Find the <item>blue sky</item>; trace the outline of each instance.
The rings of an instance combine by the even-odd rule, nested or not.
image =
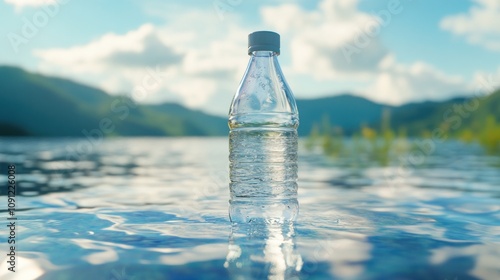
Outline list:
[[[184,1],[136,0],[125,1],[31,0],[0,0],[0,35],[0,64],[16,65],[29,70],[49,75],[65,77],[104,89],[111,94],[128,94],[141,102],[175,101],[190,107],[225,115],[247,63],[246,46],[247,33],[257,30],[274,30],[282,35],[281,67],[297,98],[310,98],[349,92],[380,102],[395,104],[432,99],[439,100],[457,95],[472,94],[478,87],[491,88],[500,84],[500,2],[496,0],[457,0],[452,2],[424,0],[390,0],[253,1],[245,0]],[[136,90],[151,72],[156,72],[157,83],[141,94]]]

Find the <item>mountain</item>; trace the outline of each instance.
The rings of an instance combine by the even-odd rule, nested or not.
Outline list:
[[[217,135],[227,134],[227,122],[225,118],[214,116],[198,111],[192,111],[180,105],[167,103],[160,105],[140,105],[123,96],[112,96],[99,89],[80,84],[69,80],[45,76],[27,72],[17,67],[1,66],[0,71],[0,103],[3,107],[0,111],[0,135],[68,136],[83,137],[86,133],[91,134],[100,132],[107,135],[144,136]]]
[[[307,100],[296,100],[300,111],[300,118],[299,135],[303,136],[308,135],[315,124],[320,127],[326,118],[330,127],[340,127],[344,135],[351,135],[359,131],[361,126],[365,125],[379,130],[382,125],[384,112],[388,112],[390,128],[396,131],[405,131],[408,136],[421,136],[438,128],[446,129],[452,135],[456,135],[468,129],[471,133],[480,133],[488,119],[492,119],[500,124],[500,90],[481,98],[459,97],[443,101],[429,101],[409,103],[398,106],[393,106],[376,103],[363,98],[350,95],[343,95],[331,97]]]
[[[469,128],[474,131],[478,131],[479,129],[483,128],[487,120],[490,118],[494,119],[498,123],[500,123],[500,88],[494,92],[484,97],[478,99],[478,105],[477,109],[471,111],[470,117],[465,117],[462,119],[464,126]],[[471,106],[474,103],[469,102]],[[468,112],[466,109],[466,113]]]
[[[428,101],[426,102],[406,104],[395,108],[391,111],[390,125],[392,129],[398,130],[403,129],[407,131],[409,135],[416,136],[420,136],[424,133],[431,132],[437,128],[445,129],[452,134],[457,133],[465,129],[477,132],[482,130],[487,119],[491,117],[498,122],[500,121],[500,89],[490,94],[479,98],[470,98],[460,97],[440,102],[434,102]]]
[[[194,123],[199,123],[203,126],[205,131],[210,135],[227,135],[228,133],[227,117],[222,117],[218,116],[210,115],[198,110],[189,109],[181,105],[174,103],[165,103],[157,105],[148,105],[148,108],[159,113],[164,112],[168,112],[189,122]]]
[[[309,134],[314,124],[321,124],[326,117],[332,126],[342,128],[344,134],[351,134],[359,129],[362,124],[371,124],[379,121],[384,110],[393,108],[392,106],[376,103],[367,99],[347,94],[343,94],[335,96],[313,99],[298,99],[297,104],[300,116],[300,123],[298,131],[300,135],[304,136]]]
[[[3,107],[0,111],[0,135],[65,136],[82,137],[86,135],[155,136],[175,136],[188,135],[197,136],[220,135],[228,135],[227,117],[211,115],[201,111],[189,109],[179,104],[171,103],[152,105],[137,104],[132,100],[124,96],[112,96],[101,90],[65,79],[46,76],[28,72],[16,67],[0,66],[0,103]],[[344,135],[350,135],[359,131],[362,125],[380,129],[383,113],[388,112],[390,116],[389,122],[392,129],[406,131],[408,135],[419,136],[441,126],[457,126],[460,120],[460,129],[468,129],[473,132],[479,132],[488,118],[494,117],[500,123],[500,90],[478,101],[476,109],[462,113],[456,108],[468,103],[470,108],[474,99],[459,98],[443,101],[430,101],[393,106],[377,103],[364,98],[346,94],[314,99],[298,99],[297,103],[300,113],[299,136],[308,136],[314,125],[320,125],[326,121],[332,126],[341,128]]]

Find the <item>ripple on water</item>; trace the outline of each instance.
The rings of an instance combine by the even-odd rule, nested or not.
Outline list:
[[[293,229],[281,230],[265,227],[251,231],[236,231],[229,226],[228,213],[227,139],[180,138],[139,138],[107,140],[79,160],[68,160],[65,147],[77,145],[79,140],[41,139],[0,139],[0,166],[13,162],[19,164],[19,236],[19,279],[151,279],[203,277],[214,279],[253,275],[260,279],[273,272],[275,276],[296,275],[305,279],[492,279],[499,279],[500,247],[500,200],[498,159],[477,153],[477,148],[450,143],[448,149],[438,150],[429,156],[427,162],[399,175],[399,166],[379,166],[373,162],[363,167],[354,167],[349,159],[324,157],[320,154],[301,151],[299,163],[299,218]],[[6,269],[4,261],[0,266],[0,278],[4,278]],[[245,263],[252,264],[252,273],[245,269]]]

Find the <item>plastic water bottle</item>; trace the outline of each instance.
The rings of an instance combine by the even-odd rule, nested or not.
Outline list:
[[[230,128],[229,144],[230,152],[230,218],[233,223],[278,223],[293,222],[298,214],[297,189],[297,156],[298,142],[297,129],[299,122],[297,106],[293,94],[285,80],[279,65],[277,57],[280,53],[280,34],[268,31],[259,31],[248,35],[248,52],[250,59],[245,73],[231,104],[228,123]]]

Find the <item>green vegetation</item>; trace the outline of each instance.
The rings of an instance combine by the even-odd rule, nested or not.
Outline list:
[[[409,144],[408,136],[414,138],[432,138],[437,129],[446,139],[457,139],[467,143],[479,143],[487,153],[500,155],[500,89],[493,93],[484,97],[478,97],[469,99],[459,98],[444,102],[429,102],[409,104],[398,107],[383,109],[380,122],[375,124],[362,124],[357,132],[352,135],[352,146],[348,149],[341,134],[335,134],[329,125],[330,119],[324,117],[322,129],[318,129],[318,125],[314,125],[311,134],[306,142],[306,147],[311,149],[320,142],[323,152],[330,156],[338,156],[344,153],[365,154],[383,164],[387,164],[393,156],[408,150]],[[339,127],[335,129],[342,131]]]
[[[500,155],[500,122],[497,122],[494,116],[488,116],[484,128],[482,132],[478,134],[478,141],[489,153],[494,154]]]
[[[487,153],[494,155],[500,155],[500,90],[484,97],[469,100],[469,105],[473,104],[478,106],[469,106],[469,111],[465,105],[465,114],[456,116],[455,128],[451,122],[444,122],[443,125],[447,128],[447,132],[451,138],[455,138],[467,143],[478,143],[484,148]]]
[[[334,157],[340,157],[356,155],[356,159],[366,159],[369,161],[374,161],[382,165],[388,165],[392,158],[407,151],[409,147],[404,131],[402,129],[397,136],[390,126],[390,110],[384,110],[382,114],[382,119],[379,131],[366,125],[362,125],[360,131],[351,136],[351,142],[344,138],[341,127],[331,127],[328,115],[324,115],[321,130],[317,125],[313,126],[311,133],[305,143],[307,149],[312,150],[319,146],[324,154]]]
[[[343,149],[343,141],[342,132],[341,128],[337,127],[332,127],[329,122],[329,116],[325,115],[320,129],[317,124],[313,126],[310,137],[306,140],[305,144],[307,149],[313,149],[319,144],[322,148],[323,152],[328,155],[339,155]]]

